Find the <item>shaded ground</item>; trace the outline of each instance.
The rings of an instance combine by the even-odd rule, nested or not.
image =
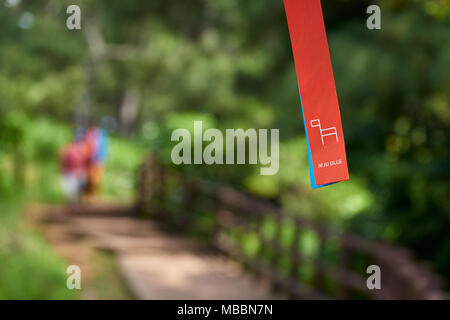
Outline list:
[[[27,211],[27,223],[33,227],[38,229],[50,243],[57,253],[67,261],[67,266],[72,265],[76,265],[80,266],[82,274],[82,280],[81,299],[131,299],[134,297],[127,287],[126,283],[121,274],[115,257],[113,253],[108,251],[98,250],[95,248],[94,243],[91,239],[85,237],[81,237],[74,233],[70,224],[70,219],[66,219],[67,212],[63,208],[55,207],[33,205]]]
[[[203,250],[189,239],[165,234],[155,222],[131,217],[131,208],[98,205],[74,209],[41,207],[29,212],[30,219],[39,226],[56,250],[72,264],[78,264],[81,268],[84,281],[89,284],[82,291],[82,298],[109,298],[118,299],[135,297],[141,299],[269,299],[278,298],[271,294],[268,285],[257,281],[242,270],[239,265],[226,257]],[[126,287],[122,282],[119,275],[109,267],[115,266],[115,258],[120,273],[125,281]],[[106,297],[97,286],[111,290],[117,290],[117,293],[105,292]],[[106,264],[94,262],[106,258]],[[127,294],[128,287],[132,294]]]

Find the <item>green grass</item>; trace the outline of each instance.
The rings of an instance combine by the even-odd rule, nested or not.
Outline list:
[[[2,261],[0,269],[0,299],[74,299],[78,297],[78,292],[66,289],[66,276],[65,272],[67,264],[64,260],[58,257],[44,240],[37,234],[27,229],[19,223],[20,219],[19,210],[9,209],[17,218],[4,224],[4,219],[0,219],[2,226],[0,229],[0,261]]]
[[[135,176],[138,168],[145,154],[145,149],[122,139],[115,138],[111,138],[109,145],[109,158],[105,168],[105,173],[103,187],[103,194],[106,199],[112,199],[115,201],[121,201],[128,202],[133,200],[134,194]]]
[[[121,277],[119,269],[116,263],[115,257],[113,253],[102,251],[98,251],[91,260],[94,267],[94,274],[91,282],[86,285],[83,289],[91,292],[95,297],[99,297],[102,299],[119,300],[130,299],[134,297],[127,287],[123,278]]]
[[[78,292],[67,290],[65,272],[67,264],[64,260],[57,256],[41,236],[29,229],[24,223],[22,214],[24,206],[24,195],[17,192],[13,192],[6,197],[2,194],[0,206],[0,299],[78,299]],[[8,178],[3,175],[2,179]]]

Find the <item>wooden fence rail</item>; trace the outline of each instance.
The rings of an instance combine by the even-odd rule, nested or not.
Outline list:
[[[161,165],[155,155],[150,155],[143,164],[138,178],[138,199],[139,211],[145,214],[178,226],[177,230],[199,232],[206,236],[210,245],[239,260],[249,271],[272,282],[274,289],[297,299],[363,298],[376,299],[444,299],[449,297],[442,291],[442,280],[432,272],[427,264],[415,262],[408,250],[377,242],[367,240],[359,236],[339,231],[322,224],[282,210],[271,202],[244,193],[228,187],[224,187],[182,175]],[[366,268],[370,265],[378,265],[381,270],[381,290],[369,290],[366,283],[367,279]]]

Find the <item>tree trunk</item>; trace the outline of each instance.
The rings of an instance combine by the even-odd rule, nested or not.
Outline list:
[[[129,87],[126,91],[120,108],[120,112],[119,119],[120,130],[123,135],[129,135],[134,132],[134,126],[135,126],[138,113],[138,109],[140,100],[140,94],[138,90],[133,87]]]

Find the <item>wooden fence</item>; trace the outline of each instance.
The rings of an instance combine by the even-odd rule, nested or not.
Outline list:
[[[367,240],[359,236],[339,231],[320,223],[303,218],[297,214],[285,212],[269,201],[255,197],[228,187],[223,187],[180,174],[161,165],[155,155],[150,155],[143,164],[138,178],[138,200],[139,212],[178,227],[177,231],[182,230],[206,237],[208,244],[242,262],[248,270],[258,276],[271,281],[274,289],[295,299],[442,299],[449,298],[442,290],[442,280],[432,272],[428,264],[415,262],[408,250],[377,242]],[[369,276],[366,272],[369,265],[378,265],[381,271],[381,289],[368,290],[366,282]]]

